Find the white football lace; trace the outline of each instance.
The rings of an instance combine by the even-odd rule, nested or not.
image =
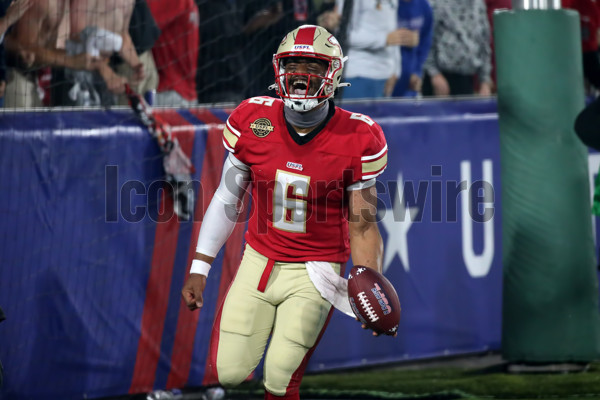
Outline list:
[[[364,311],[365,311],[371,322],[376,322],[379,318],[376,313],[374,309],[371,305],[364,291],[358,294],[358,298]]]

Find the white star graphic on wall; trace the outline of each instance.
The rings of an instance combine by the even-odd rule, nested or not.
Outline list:
[[[387,209],[379,212],[382,223],[388,235],[384,251],[383,273],[385,273],[391,264],[397,253],[406,272],[410,269],[409,262],[409,257],[407,241],[407,235],[410,228],[419,211],[419,207],[412,207],[406,208],[404,201],[404,188],[403,175],[399,172],[397,176],[397,192],[393,202],[392,209]],[[397,216],[397,221],[393,216]]]

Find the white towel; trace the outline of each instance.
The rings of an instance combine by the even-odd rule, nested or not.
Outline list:
[[[306,262],[306,268],[311,280],[323,298],[327,300],[336,308],[350,317],[355,318],[348,299],[347,280],[337,274],[329,262],[323,262],[314,261],[310,262]]]

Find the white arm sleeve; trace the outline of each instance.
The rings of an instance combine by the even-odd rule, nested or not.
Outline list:
[[[348,191],[361,190],[372,186],[376,184],[376,178],[371,178],[371,179],[364,181],[359,181],[353,184],[348,186],[346,189]]]
[[[250,181],[250,168],[237,159],[233,154],[229,154],[225,162],[220,183],[204,216],[197,242],[196,251],[210,257],[215,257],[230,235],[234,228],[242,207],[242,200]],[[190,273],[200,273],[204,275],[208,274],[208,263],[193,261]]]

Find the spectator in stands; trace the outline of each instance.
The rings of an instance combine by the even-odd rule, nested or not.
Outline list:
[[[335,0],[313,0],[311,4],[309,23],[321,26],[333,33],[337,32],[341,22],[341,16],[339,10],[337,9]]]
[[[303,21],[295,21],[293,0],[286,0],[282,1],[276,0],[249,0],[244,2],[243,17],[244,26],[243,31],[246,44],[244,52],[247,68],[248,85],[246,97],[265,95],[273,96],[274,92],[267,88],[274,83],[272,60],[274,49],[276,49],[286,33],[298,25],[302,25]]]
[[[158,73],[152,53],[152,49],[156,41],[160,35],[160,31],[145,0],[136,0],[134,6],[129,24],[128,31],[139,59],[143,66],[144,76],[139,82],[133,83],[139,78],[137,69],[135,69],[120,56],[113,57],[116,72],[127,79],[132,83],[132,89],[143,95],[149,92],[155,92],[158,86]],[[119,96],[119,104],[127,106],[128,102],[125,96]]]
[[[345,76],[346,81],[351,84],[352,89],[344,91],[344,98],[370,98],[383,97],[386,84],[391,89],[400,75],[400,45],[413,46],[418,45],[418,34],[407,29],[397,29],[397,2],[382,0],[354,0],[347,38],[348,58]],[[337,8],[343,13],[344,2],[340,0]]]
[[[66,14],[67,0],[46,0],[44,1],[35,1],[6,37],[7,61],[9,68],[7,75],[7,83],[5,97],[5,107],[33,107],[42,106],[39,90],[38,75],[45,70],[45,66],[58,66],[81,70],[97,70],[102,64],[100,57],[87,54],[69,55],[62,49],[56,47],[59,25]]]
[[[7,1],[0,1],[0,43],[4,42],[4,37],[9,28],[21,18],[26,11],[30,8],[33,3],[33,0],[9,0]]]
[[[70,32],[69,39],[66,43],[66,50],[68,54],[76,55],[84,53],[95,56],[102,55],[105,59],[96,72],[76,71],[72,69],[58,70],[53,71],[53,101],[55,105],[106,106],[115,105],[117,101],[116,95],[123,93],[127,79],[117,74],[110,66],[108,60],[116,51],[134,71],[132,82],[136,83],[145,77],[144,67],[136,52],[128,30],[135,0],[70,0],[69,21]]]
[[[5,34],[9,28],[11,26],[29,9],[32,4],[32,0],[20,0],[12,1],[0,1],[0,107],[2,107],[4,102],[4,95],[6,87],[6,65],[4,43],[4,38]]]
[[[600,97],[598,97],[583,109],[578,115],[574,124],[574,130],[581,141],[586,145],[600,152]],[[595,179],[593,198],[592,213],[595,215],[600,216],[600,171]],[[600,270],[600,263],[597,268]]]
[[[273,52],[278,46],[285,35],[290,31],[304,24],[317,23],[329,29],[335,30],[339,26],[340,18],[339,14],[334,10],[335,0],[245,0],[241,11],[243,24],[244,40],[246,44],[244,50],[248,83],[246,97],[263,95],[272,96],[276,94],[268,88],[274,83],[272,62]]]
[[[199,19],[198,10],[193,0],[172,0],[168,1],[150,1],[148,5],[161,33],[152,51],[159,75],[159,83],[155,100],[155,106],[174,106],[187,107],[197,104],[197,98],[195,80],[198,56],[199,38]]]
[[[398,28],[410,30],[419,34],[418,46],[401,46],[401,69],[402,73],[398,81],[393,89],[392,95],[396,97],[414,97],[421,92],[423,66],[431,47],[433,27],[433,15],[431,7],[428,0],[400,0],[398,4]]]
[[[496,86],[496,66],[495,57],[494,38],[493,31],[494,27],[493,22],[493,14],[498,10],[508,10],[512,8],[512,0],[485,0],[487,12],[489,27],[490,25],[490,45],[492,68],[491,76],[492,80],[492,90],[494,90]]]
[[[600,5],[594,0],[563,0],[562,7],[573,9],[579,12],[580,20],[583,60],[583,70],[585,79],[597,90],[600,90],[600,63],[598,51],[598,37],[600,26]]]
[[[243,98],[247,83],[243,46],[242,19],[239,1],[201,0],[195,0],[202,20],[200,26],[200,37],[205,38],[199,50],[198,59],[198,67],[196,77],[196,86],[199,103],[240,102]]]
[[[471,95],[477,93],[481,95],[490,95],[492,90],[491,69],[490,32],[485,5],[483,0],[430,0],[433,9],[434,21],[433,41],[431,49],[424,66],[426,73],[423,85],[423,95],[445,96],[452,95]],[[475,82],[478,77],[478,88]]]

